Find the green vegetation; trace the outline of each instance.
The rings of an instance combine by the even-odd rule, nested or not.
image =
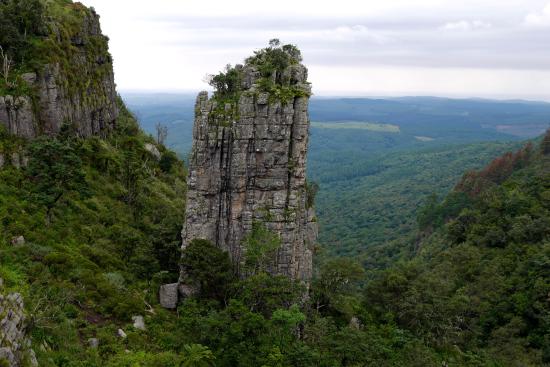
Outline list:
[[[296,77],[297,70],[289,70],[294,66],[299,65],[302,59],[301,54],[297,47],[293,45],[281,45],[277,38],[270,41],[269,46],[255,52],[254,56],[247,58],[244,65],[237,65],[233,68],[229,63],[223,72],[208,77],[208,82],[214,89],[213,100],[217,103],[209,115],[210,121],[214,125],[229,126],[230,122],[239,120],[238,102],[242,92],[253,93],[257,99],[261,92],[268,93],[270,103],[278,101],[285,105],[297,97],[310,95],[309,87],[305,87]],[[245,76],[244,68],[252,68],[259,73],[259,77],[254,84],[256,88],[253,92],[243,89],[243,80]]]
[[[544,154],[544,146],[537,148],[527,145],[516,153],[504,154],[482,170],[466,174],[454,191],[441,202],[428,205],[423,212],[424,218],[429,217],[432,225],[423,227],[433,233],[422,241],[414,259],[397,265],[379,274],[366,288],[366,305],[376,318],[386,320],[390,317],[400,326],[410,330],[429,344],[442,349],[453,345],[474,365],[484,365],[482,355],[492,356],[496,365],[540,366],[550,364],[550,324],[548,318],[550,307],[547,297],[550,290],[550,202],[548,198],[550,187],[550,160]]]
[[[0,62],[3,66],[0,77],[0,95],[29,96],[33,101],[37,98],[36,93],[22,77],[25,72],[43,73],[46,65],[51,65],[57,83],[71,96],[78,96],[82,103],[88,103],[98,96],[103,95],[102,84],[111,73],[112,67],[112,60],[108,50],[107,38],[100,34],[91,34],[85,33],[93,16],[93,12],[81,4],[66,0],[7,0],[0,2],[0,47]]]
[[[317,178],[321,188],[317,197],[317,214],[321,228],[319,241],[328,255],[349,256],[358,256],[368,269],[383,268],[396,259],[411,253],[416,247],[408,245],[408,240],[414,240],[418,209],[425,204],[427,197],[432,194],[441,197],[451,190],[465,170],[478,167],[489,162],[491,158],[510,149],[511,145],[503,143],[486,143],[463,146],[440,147],[396,153],[368,160],[359,158],[354,166],[333,166],[331,172],[327,172]]]
[[[19,169],[7,165],[0,172],[0,276],[4,281],[4,291],[22,291],[31,315],[31,332],[35,345],[45,345],[45,350],[37,350],[42,365],[57,365],[71,361],[86,360],[105,366],[102,361],[115,360],[124,354],[124,343],[116,341],[112,329],[128,321],[133,313],[143,313],[144,304],[155,301],[158,281],[178,277],[179,233],[183,216],[185,188],[185,172],[180,161],[164,171],[158,162],[143,149],[144,144],[153,140],[141,132],[135,120],[121,105],[121,113],[116,130],[108,139],[91,138],[83,140],[63,134],[56,138],[42,138],[29,143],[18,141],[18,151],[25,151],[29,161],[27,168]],[[103,338],[102,360],[97,352],[87,351],[86,339],[96,336]],[[9,240],[22,234],[27,242],[20,246],[12,246]],[[11,136],[2,135],[3,146],[14,149]],[[133,182],[129,185],[128,172],[132,170]],[[127,200],[131,189],[135,200]],[[162,155],[171,154],[161,147]]]
[[[447,135],[449,127],[439,126],[429,133],[436,138],[429,150],[408,150],[405,155],[403,147],[421,147],[419,128],[399,123],[401,133],[355,129],[314,129],[316,144],[326,144],[325,149],[313,151],[314,176],[323,190],[309,180],[306,201],[310,208],[317,197],[325,249],[309,287],[282,276],[269,275],[281,240],[258,222],[245,240],[241,264],[232,264],[228,253],[205,240],[194,240],[180,253],[185,191],[185,169],[175,154],[143,133],[123,103],[119,101],[120,116],[107,137],[76,138],[67,125],[57,137],[42,137],[31,142],[0,132],[0,153],[6,161],[0,171],[0,293],[19,292],[24,296],[29,321],[28,330],[41,366],[88,367],[254,366],[271,367],[294,366],[542,366],[550,364],[550,131],[538,143],[501,156],[481,170],[468,172],[458,179],[463,170],[479,166],[509,148],[508,144],[441,146],[474,134],[478,140],[484,134],[467,130],[464,135]],[[78,64],[71,62],[80,46],[90,48],[86,58],[98,56],[110,63],[104,38],[79,40],[77,31],[91,11],[70,1],[0,0],[3,54],[16,66],[2,76],[1,93],[21,91],[19,77],[47,60],[59,61],[69,92],[94,95],[94,84],[108,68],[100,65],[90,69],[94,75],[78,75]],[[282,102],[306,92],[286,72],[301,61],[297,48],[274,41],[245,62],[260,73],[257,89]],[[236,103],[243,83],[237,66],[213,78],[221,121],[238,117]],[[182,254],[185,281],[196,290],[172,311],[161,309],[157,299],[158,285],[178,280]],[[146,331],[132,326],[133,315],[145,316]],[[145,146],[154,143],[162,154],[159,160]],[[236,277],[236,266],[246,269],[247,277]],[[336,155],[332,149],[344,141],[348,145]],[[20,169],[10,163],[14,156],[24,163]],[[88,342],[90,338],[98,338],[97,349]],[[119,328],[125,330],[126,338],[116,335]],[[24,244],[12,240],[24,235]],[[365,156],[379,149],[379,155]]]
[[[379,132],[383,132],[398,133],[400,132],[399,126],[395,125],[365,122],[358,122],[351,121],[347,122],[341,121],[343,122],[311,122],[311,126],[316,128],[329,129],[361,129]]]
[[[182,254],[182,269],[187,278],[183,280],[194,287],[201,298],[208,299],[224,300],[228,291],[228,286],[231,282],[234,275],[231,262],[228,254],[208,241],[201,239],[195,239],[186,247]]]
[[[252,230],[243,241],[245,252],[244,273],[248,275],[255,275],[267,272],[273,269],[274,264],[273,263],[276,258],[276,253],[281,245],[281,240],[278,235],[268,230],[264,224],[260,222],[254,222]]]
[[[236,278],[228,254],[205,241],[195,240],[184,250],[186,278],[198,292],[181,303],[176,313],[161,309],[157,300],[158,285],[178,278],[179,234],[183,217],[184,173],[180,162],[162,146],[158,148],[171,164],[162,165],[143,148],[154,140],[140,132],[134,119],[122,106],[116,130],[107,138],[77,139],[68,134],[23,144],[28,152],[33,151],[28,167],[20,170],[7,166],[1,171],[0,222],[3,241],[0,245],[0,276],[5,280],[4,291],[22,291],[31,318],[30,332],[43,366],[412,366],[440,366],[444,362],[458,366],[506,365],[509,360],[534,366],[542,360],[547,326],[542,315],[548,310],[542,295],[547,294],[547,248],[540,242],[549,235],[541,221],[547,214],[548,157],[542,158],[542,148],[509,156],[500,166],[506,173],[497,175],[494,168],[467,175],[460,187],[478,187],[473,177],[499,179],[453,210],[445,209],[450,201],[436,201],[423,211],[433,224],[416,257],[382,272],[366,272],[357,262],[344,258],[323,261],[306,298],[304,286],[285,277],[268,275],[270,254],[280,246],[278,238],[258,224],[248,238],[242,265],[250,269],[247,279]],[[477,233],[492,237],[493,218],[507,217],[487,210],[483,204],[501,211],[512,209],[505,242],[495,247],[489,240],[478,240]],[[63,192],[54,205],[49,205],[59,194],[41,190],[41,185],[61,177]],[[147,331],[132,328],[131,315],[145,315]],[[493,200],[486,190],[502,191],[498,205],[482,200]],[[24,234],[25,245],[12,246],[8,239]],[[88,338],[99,338],[99,349],[89,347]],[[457,233],[454,221],[470,225]],[[127,339],[116,336],[117,328],[125,329]],[[522,229],[513,223],[534,223]],[[36,200],[38,192],[45,194],[45,199]],[[485,293],[488,284],[494,285],[490,293]],[[451,238],[466,238],[465,243]]]

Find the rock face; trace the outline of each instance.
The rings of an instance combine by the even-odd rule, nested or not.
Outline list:
[[[16,96],[8,95],[0,95],[0,124],[4,126],[9,133],[26,138],[33,138],[41,134],[56,135],[65,123],[77,136],[102,135],[113,126],[118,113],[116,103],[116,94],[112,64],[112,60],[107,48],[107,38],[102,35],[99,23],[99,17],[94,11],[79,4],[71,5],[81,18],[79,28],[66,32],[61,25],[52,28],[49,37],[59,43],[60,51],[56,51],[55,57],[34,72],[21,75],[22,83],[26,83],[29,94]]]
[[[282,100],[275,91],[263,91],[258,83],[262,77],[258,67],[248,63],[244,66],[237,65],[235,69],[241,74],[240,92],[234,105],[228,104],[220,106],[219,98],[209,98],[207,92],[200,92],[196,101],[192,152],[190,156],[185,226],[182,233],[184,249],[193,239],[206,239],[228,252],[237,268],[242,263],[244,256],[243,240],[256,222],[262,223],[271,231],[279,235],[281,241],[271,273],[285,275],[293,279],[308,281],[312,274],[312,251],[317,232],[313,209],[307,208],[306,163],[309,124],[308,107],[310,87],[307,81],[307,69],[297,62],[267,77],[274,81],[281,77],[286,84],[276,87],[286,91],[299,91]]]
[[[17,293],[13,293],[6,296],[0,295],[0,365],[7,362],[7,365],[11,367],[17,367],[25,365],[38,366],[34,352],[31,348],[30,340],[26,336],[25,329],[26,327],[23,301],[21,295]]]
[[[178,299],[178,283],[172,283],[170,284],[166,284],[161,286],[159,292],[159,297],[161,306],[168,309],[174,309],[177,307]]]

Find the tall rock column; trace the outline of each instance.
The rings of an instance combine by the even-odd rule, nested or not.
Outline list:
[[[307,80],[307,69],[298,62],[290,62],[285,68],[261,74],[262,53],[283,50],[287,46],[266,48],[248,60],[244,66],[238,65],[226,73],[234,73],[239,84],[229,100],[220,97],[221,93],[217,91],[211,99],[206,91],[199,94],[196,101],[192,152],[190,157],[185,225],[183,231],[183,249],[194,239],[206,239],[228,252],[237,268],[242,264],[244,257],[243,241],[255,223],[260,223],[280,237],[281,242],[274,259],[271,273],[285,275],[293,279],[308,281],[312,274],[312,249],[316,239],[317,229],[313,208],[308,206],[306,175],[306,161],[309,129],[308,102],[311,88]],[[296,55],[287,53],[290,60]]]

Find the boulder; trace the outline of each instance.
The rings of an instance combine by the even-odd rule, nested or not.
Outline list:
[[[140,330],[146,330],[146,328],[143,316],[138,315],[136,316],[132,316],[133,326],[135,329]]]
[[[161,306],[167,309],[174,309],[177,307],[178,299],[178,289],[179,283],[173,283],[169,284],[161,285],[159,292],[159,297]]]
[[[88,344],[90,348],[95,349],[97,349],[99,346],[99,339],[95,338],[89,338],[88,340]]]
[[[14,246],[20,246],[25,244],[26,243],[25,238],[22,235],[12,238],[11,243]]]
[[[146,143],[144,146],[145,150],[147,150],[156,160],[160,160],[161,158],[161,154],[157,147],[153,144],[149,143]]]
[[[359,330],[360,329],[362,328],[362,324],[360,320],[355,316],[354,316],[350,319],[349,326],[350,328]]]
[[[121,329],[118,329],[117,332],[117,336],[119,336],[119,337],[124,339],[127,338],[127,334]]]

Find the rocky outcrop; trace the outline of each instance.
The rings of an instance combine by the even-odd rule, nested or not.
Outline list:
[[[11,367],[28,366],[38,366],[34,352],[31,348],[31,344],[26,335],[26,320],[24,310],[23,299],[19,293],[12,293],[7,296],[0,295],[0,365],[6,365]]]
[[[307,82],[307,68],[293,61],[283,70],[276,70],[267,75],[260,72],[257,63],[262,55],[258,53],[258,60],[248,60],[244,66],[237,65],[234,70],[239,77],[240,87],[237,93],[231,96],[235,102],[226,102],[216,94],[211,99],[206,92],[200,92],[196,101],[192,152],[190,157],[186,209],[186,219],[183,231],[183,249],[194,239],[205,239],[228,251],[237,268],[242,264],[244,257],[243,240],[252,229],[254,223],[260,223],[279,236],[282,241],[270,272],[274,274],[282,274],[298,280],[308,281],[312,274],[312,250],[316,237],[317,229],[313,209],[307,207],[306,161],[309,128],[308,105],[310,86]]]
[[[0,95],[0,124],[4,126],[9,133],[26,138],[33,138],[41,134],[56,135],[64,125],[78,136],[104,135],[114,125],[117,115],[116,94],[112,64],[112,59],[108,51],[107,43],[108,39],[102,35],[99,23],[99,17],[92,9],[88,9],[80,4],[69,4],[70,8],[80,20],[77,28],[69,27],[62,23],[53,22],[49,25],[50,33],[46,38],[57,48],[46,58],[48,62],[39,67],[33,72],[24,74],[18,79],[21,84],[19,90],[26,91],[17,95]]]
[[[172,283],[170,284],[166,284],[161,286],[159,290],[159,301],[162,307],[169,309],[174,309],[177,307],[178,299],[178,283]]]

